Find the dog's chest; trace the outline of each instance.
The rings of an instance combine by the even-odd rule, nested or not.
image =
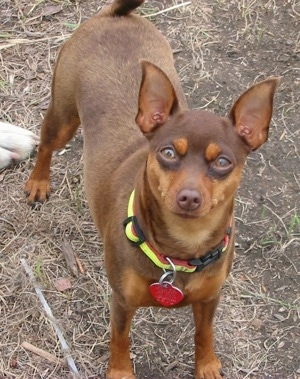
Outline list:
[[[217,274],[218,275],[211,276],[205,273],[185,273],[175,280],[172,286],[176,289],[180,290],[183,294],[183,298],[179,303],[173,305],[182,306],[194,303],[200,301],[208,301],[218,296],[222,285],[226,279],[225,270],[221,269]],[[159,278],[156,280],[149,280],[144,277],[131,268],[125,270],[122,280],[122,291],[125,302],[129,305],[134,307],[149,306],[155,306],[160,305],[155,296],[151,292],[150,287],[154,282],[158,289],[159,283]],[[159,296],[168,296],[166,292],[158,290]],[[171,296],[175,295],[173,290],[169,292]],[[165,302],[167,305],[168,301],[166,298]]]

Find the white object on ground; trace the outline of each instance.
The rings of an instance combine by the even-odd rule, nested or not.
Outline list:
[[[18,161],[26,159],[30,155],[37,145],[39,141],[39,139],[35,134],[30,131],[20,127],[7,123],[0,121],[0,169],[4,168],[8,166],[14,162],[12,161]]]

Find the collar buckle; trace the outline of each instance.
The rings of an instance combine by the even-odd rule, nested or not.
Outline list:
[[[218,260],[220,257],[223,249],[220,247],[217,248],[217,249],[211,252],[200,258],[192,259],[188,261],[189,264],[193,266],[196,266],[196,272],[201,272],[205,267],[214,262]]]

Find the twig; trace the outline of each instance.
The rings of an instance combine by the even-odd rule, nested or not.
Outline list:
[[[0,50],[6,49],[20,44],[32,44],[34,43],[47,41],[55,39],[59,42],[63,41],[70,37],[71,34],[67,34],[62,36],[43,37],[45,38],[29,39],[20,38],[12,39],[8,39],[8,43],[0,45]],[[146,18],[147,18],[159,15],[181,7],[187,6],[191,5],[192,1],[187,1],[180,4],[175,5],[157,12],[151,14],[145,15],[142,16]]]
[[[48,361],[56,363],[61,364],[63,363],[63,360],[58,358],[52,354],[33,345],[25,341],[20,345],[23,347],[23,348],[32,352],[35,354],[40,356],[48,360]]]
[[[81,274],[84,274],[85,272],[84,268],[81,262],[77,256],[75,254],[75,258],[77,265],[77,266]]]
[[[26,260],[23,258],[20,259],[21,263],[33,284],[35,291],[41,302],[45,311],[51,322],[61,344],[64,353],[66,357],[67,362],[70,369],[76,378],[80,378],[79,373],[76,366],[74,361],[70,353],[70,349],[57,323],[56,319],[55,319],[51,310],[41,290],[38,286],[35,280],[34,275]]]
[[[190,5],[191,3],[191,1],[186,1],[186,2],[172,6],[170,7],[157,12],[146,15],[143,15],[143,17],[147,18],[159,15],[181,7]]]
[[[285,230],[287,237],[289,234],[289,233],[281,217],[276,214],[273,210],[266,205],[264,205],[266,209],[267,209],[275,216],[276,216],[283,226],[283,227]]]
[[[22,38],[12,39],[8,39],[8,43],[1,45],[0,46],[0,50],[6,49],[12,47],[16,45],[23,44],[35,44],[38,42],[42,42],[52,40],[57,40],[57,42],[60,42],[65,40],[70,37],[71,34],[65,34],[67,35],[59,36],[46,37],[34,39],[26,39]]]
[[[277,299],[270,297],[267,295],[249,290],[240,284],[236,281],[235,281],[234,285],[240,289],[244,291],[245,295],[250,297],[252,296],[256,298],[259,298],[268,302],[271,302],[278,305],[284,306],[289,309],[298,311],[300,309],[298,305],[294,305],[288,302],[283,300]]]

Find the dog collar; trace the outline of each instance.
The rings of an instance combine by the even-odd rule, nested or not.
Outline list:
[[[138,223],[137,217],[134,214],[134,199],[135,191],[133,190],[130,196],[128,206],[128,216],[123,223],[125,234],[128,239],[134,246],[138,246],[148,257],[155,265],[165,270],[175,270],[189,273],[202,271],[206,266],[218,260],[223,252],[226,250],[229,244],[229,237],[231,233],[231,226],[227,229],[225,237],[219,246],[212,250],[202,257],[189,260],[182,260],[174,258],[171,259],[173,264],[170,264],[170,258],[166,257],[158,252],[146,239]]]

